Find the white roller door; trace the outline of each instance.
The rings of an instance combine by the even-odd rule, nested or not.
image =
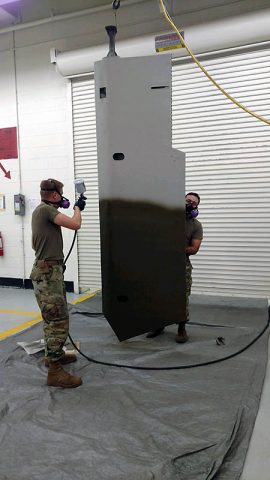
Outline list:
[[[201,193],[200,219],[204,227],[204,239],[201,250],[194,260],[194,292],[252,296],[270,296],[270,218],[269,211],[270,189],[270,127],[245,113],[224,97],[202,73],[194,63],[176,65],[173,70],[173,146],[187,152],[187,189]],[[269,49],[203,61],[204,65],[218,82],[239,101],[259,114],[270,118],[270,90],[269,85],[270,63]]]
[[[204,227],[204,240],[199,254],[193,259],[194,271],[194,281],[193,292],[211,293],[225,295],[270,296],[270,217],[268,213],[270,194],[270,164],[269,159],[270,145],[269,126],[251,117],[237,108],[218,91],[193,63],[183,62],[173,66],[173,146],[186,152],[187,190],[197,191],[201,194],[200,217]],[[79,257],[79,283],[81,288],[100,285],[100,262],[97,165],[96,154],[94,89],[94,79],[76,79],[72,81],[73,96],[75,175],[86,178],[89,200],[83,228],[79,233],[78,249]],[[205,60],[203,64],[220,84],[241,102],[258,113],[270,118],[270,93],[269,84],[270,64],[269,49]]]
[[[73,122],[74,153],[75,169],[75,178],[84,178],[87,190],[86,194],[87,198],[87,207],[83,213],[83,223],[81,228],[78,233],[78,251],[79,273],[79,286],[81,291],[91,288],[101,287],[100,246],[98,195],[98,183],[97,160],[96,137],[95,102],[94,89],[94,79],[90,77],[80,79],[76,79],[72,80]]]

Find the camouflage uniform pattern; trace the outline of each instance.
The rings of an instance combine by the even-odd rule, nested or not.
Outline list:
[[[189,259],[187,257],[186,264],[186,318],[184,323],[188,322],[189,320],[189,298],[191,293],[192,281],[192,265]]]
[[[32,281],[36,298],[43,318],[43,324],[45,347],[45,354],[51,362],[56,361],[63,355],[63,347],[67,338],[69,330],[69,318],[63,274],[63,265],[56,265],[50,266],[45,263],[42,267],[37,265],[40,262],[35,262],[30,277]]]
[[[192,245],[192,239],[203,240],[203,228],[200,222],[195,218],[192,219],[188,218],[186,220],[186,247]],[[190,259],[188,255],[186,255],[186,318],[183,324],[189,321],[189,298],[191,293],[192,281],[192,270],[193,268]]]

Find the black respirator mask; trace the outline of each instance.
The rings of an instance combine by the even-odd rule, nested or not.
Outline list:
[[[197,217],[199,213],[198,209],[196,206],[195,209],[191,203],[186,203],[186,217],[190,219],[193,219]]]

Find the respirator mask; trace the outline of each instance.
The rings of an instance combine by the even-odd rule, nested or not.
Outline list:
[[[58,195],[61,195],[61,199],[60,202],[57,202],[60,208],[67,209],[70,207],[70,203],[69,199],[68,199],[63,196],[58,192],[56,192],[60,194]]]
[[[193,219],[197,217],[199,213],[198,208],[193,206],[192,203],[186,203],[186,217],[190,219]]]
[[[61,196],[61,200],[57,202],[50,201],[45,203],[57,204],[60,208],[67,209],[70,207],[70,203],[69,199],[68,199],[60,194],[60,192],[56,189],[52,190],[55,191]]]
[[[43,191],[54,191],[58,193],[61,197],[61,200],[57,202],[51,201],[42,200],[46,202],[44,203],[51,204],[55,204],[59,206],[60,208],[67,209],[70,207],[70,203],[69,199],[68,199],[62,195],[61,194],[57,188],[54,182],[51,179],[52,187],[51,189],[40,189]]]

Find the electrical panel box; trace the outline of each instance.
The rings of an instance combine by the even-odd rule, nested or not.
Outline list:
[[[14,209],[15,215],[19,215],[21,216],[25,215],[25,196],[21,194],[15,194],[14,197]]]

